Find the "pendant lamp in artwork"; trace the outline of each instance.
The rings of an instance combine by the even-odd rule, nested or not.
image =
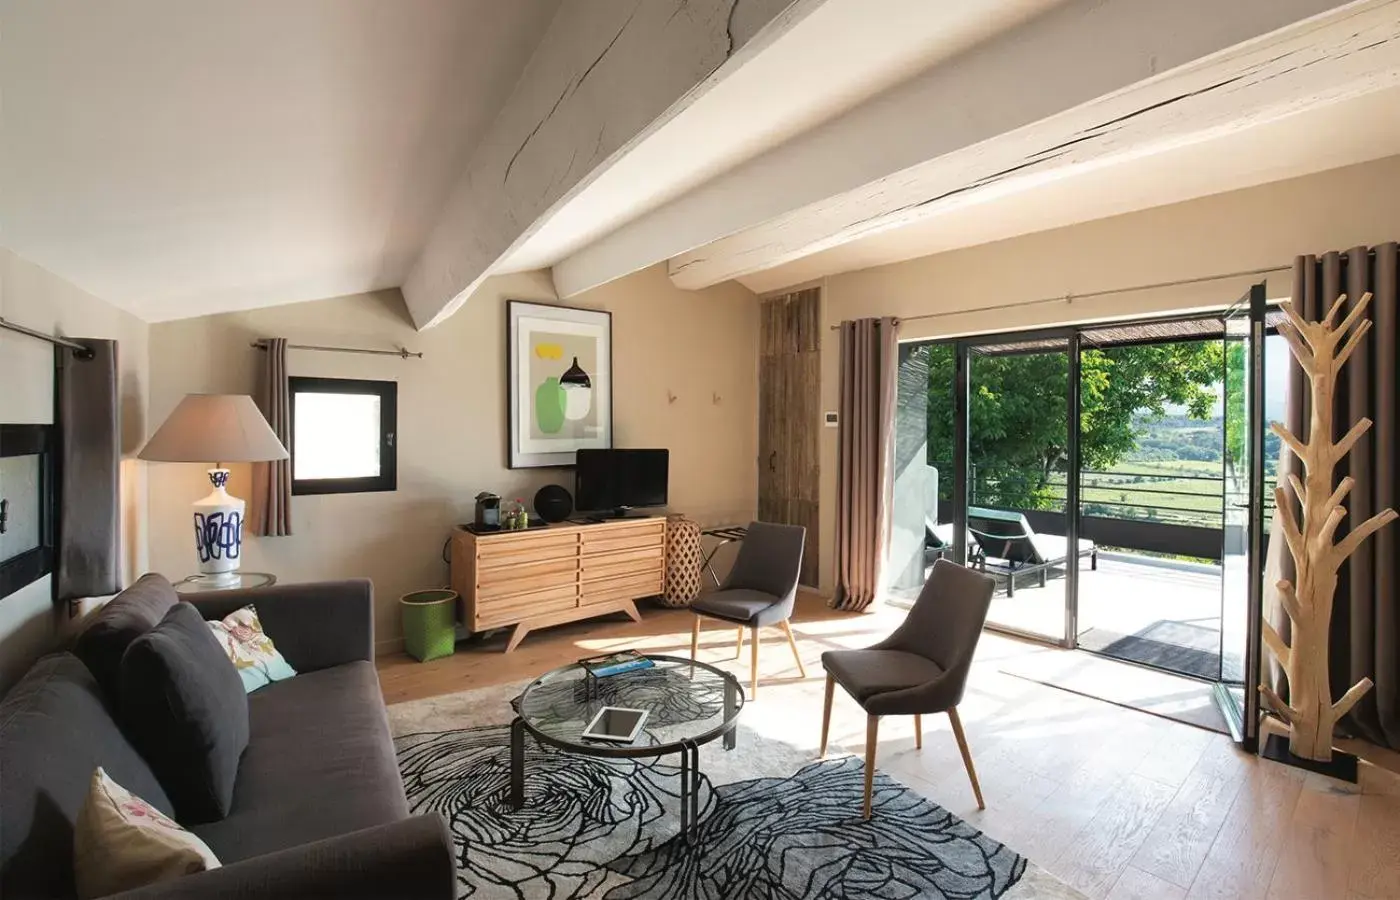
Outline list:
[[[558,380],[564,396],[564,418],[570,421],[579,421],[587,417],[592,405],[592,382],[586,371],[580,367],[578,358],[574,357],[571,365]]]

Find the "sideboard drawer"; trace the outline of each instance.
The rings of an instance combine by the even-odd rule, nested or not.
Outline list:
[[[658,546],[586,555],[579,562],[584,581],[607,577],[646,573],[663,570],[665,559],[665,548]]]
[[[657,595],[663,590],[664,579],[662,571],[613,578],[583,583],[580,599],[580,605],[614,602],[618,600]]]
[[[583,531],[581,535],[583,555],[653,547],[665,548],[665,519],[655,519],[636,523],[610,524],[599,527],[597,531]]]
[[[476,620],[472,625],[473,630],[483,630],[517,622],[532,615],[575,608],[578,604],[578,589],[576,584],[571,583],[565,587],[556,587],[523,593],[519,592],[491,599],[480,598],[476,608]]]
[[[576,534],[543,532],[538,534],[527,534],[504,536],[494,536],[477,542],[477,566],[482,569],[491,569],[552,560],[576,561],[579,548],[579,539]]]
[[[478,597],[483,600],[549,588],[576,584],[578,580],[578,564],[575,558],[569,558],[478,569],[477,584]]]

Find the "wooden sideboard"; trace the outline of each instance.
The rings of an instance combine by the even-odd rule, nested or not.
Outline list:
[[[665,517],[608,521],[590,524],[561,524],[521,531],[504,531],[478,535],[457,527],[451,541],[451,582],[463,601],[465,626],[476,632],[514,625],[506,650],[510,652],[533,629],[621,611],[640,622],[635,599],[661,594],[664,588],[666,532]]]

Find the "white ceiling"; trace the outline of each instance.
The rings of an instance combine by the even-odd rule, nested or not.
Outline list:
[[[83,0],[3,0],[4,53],[0,57],[4,117],[0,140],[0,243],[142,318],[154,321],[319,298],[401,284],[469,150],[502,106],[560,0],[134,0],[94,3]]]
[[[501,262],[497,271],[514,272],[550,266],[621,225],[677,197],[709,179],[845,111],[924,70],[1065,1],[1061,0],[962,0],[934,5],[925,0],[824,0],[757,55],[633,145],[627,153],[548,214],[548,218]]]
[[[1295,177],[1400,153],[1400,89],[1390,89],[1336,104],[1312,108],[1297,115],[1155,155],[1137,157],[1102,166],[1088,166],[1030,189],[996,195],[972,194],[970,201],[908,226],[879,233],[782,265],[741,277],[739,281],[760,294],[839,273],[872,267]]]
[[[0,0],[5,50],[0,56],[0,244],[151,322],[300,301],[402,285],[475,150],[516,88],[561,0],[125,0]],[[636,230],[688,242],[694,217],[647,229],[680,207],[721,223],[754,192],[849,158],[812,138],[863,111],[897,110],[924,95],[903,89],[940,72],[968,71],[991,91],[1020,67],[1042,72],[1026,43],[1048,50],[1067,27],[1080,43],[1100,41],[1101,10],[1116,14],[1129,38],[1153,30],[1129,14],[1159,8],[1147,0],[798,0],[753,52],[729,58],[636,137],[596,166],[536,222],[515,223],[526,234],[491,271],[530,269],[595,256],[610,278],[638,268],[610,250],[617,234]],[[849,243],[799,242],[802,259],[763,243],[742,283],[765,292],[826,275],[1015,236],[1400,153],[1400,90],[1389,73],[1369,73],[1372,94],[1340,102],[1319,92],[1305,112],[1144,153],[1107,154],[1092,166],[1068,162],[1041,182],[965,192],[912,223],[842,238]],[[1203,51],[1192,40],[1253,34],[1340,0],[1241,0],[1224,24],[1181,37],[1178,64]],[[952,106],[919,105],[890,132],[980,130],[991,113],[957,93]],[[1102,83],[1126,73],[1155,85],[1158,57],[1125,40]],[[859,130],[843,146],[872,172],[894,166],[880,134]],[[1400,0],[1355,0],[1344,8],[1393,19],[1400,46]],[[692,241],[710,247],[779,221],[769,218]],[[809,169],[758,165],[791,147]],[[845,195],[807,179],[817,206]],[[745,191],[709,191],[738,172]],[[1359,52],[1338,53],[1341,68],[1366,65]],[[623,43],[615,52],[644,54],[653,48]]]

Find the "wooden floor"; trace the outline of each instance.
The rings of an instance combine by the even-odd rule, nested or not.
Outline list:
[[[1400,898],[1400,777],[1365,763],[1359,788],[1243,755],[1223,736],[1002,674],[998,669],[1007,659],[1044,648],[985,634],[961,711],[987,803],[986,812],[977,811],[946,716],[926,717],[923,751],[915,751],[912,719],[886,719],[882,724],[878,767],[1013,848],[1093,898],[1295,898],[1309,900]],[[534,633],[512,654],[503,655],[504,637],[487,644],[463,643],[455,656],[422,665],[401,655],[380,660],[380,678],[388,704],[523,679],[591,653],[630,647],[685,656],[689,650],[691,616],[685,611],[647,609],[640,624],[613,617]],[[824,683],[819,654],[828,649],[864,646],[889,632],[902,613],[893,609],[857,616],[834,613],[816,597],[802,597],[792,624],[810,677],[801,681],[782,633],[773,628],[762,646],[759,697],[744,713],[744,724],[816,751]],[[832,752],[863,752],[864,713],[838,691],[832,724]],[[748,651],[736,662],[733,629],[706,627],[700,656],[732,668],[746,685]]]

